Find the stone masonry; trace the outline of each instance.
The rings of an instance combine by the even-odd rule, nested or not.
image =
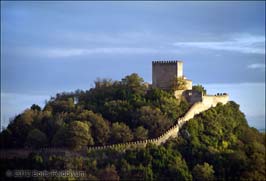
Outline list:
[[[183,74],[183,62],[181,61],[153,61],[152,64],[152,85],[153,87],[157,87],[161,89],[168,90],[172,88],[173,82],[175,78],[183,78],[186,80],[187,86],[187,90],[188,90],[192,88],[192,82],[191,80],[187,80]]]

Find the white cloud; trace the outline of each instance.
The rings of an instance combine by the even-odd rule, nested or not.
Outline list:
[[[69,49],[50,49],[44,50],[48,56],[55,57],[63,57],[76,56],[94,54],[129,54],[133,53],[134,54],[157,53],[158,51],[158,50],[150,48],[132,48],[117,47],[113,48],[100,48],[82,49],[77,48]]]
[[[221,41],[216,41],[196,42],[177,42],[173,43],[174,46],[183,47],[190,47],[208,49],[214,50],[218,50],[233,51],[242,53],[261,54],[265,54],[265,36],[242,35],[241,35],[239,35],[234,38],[229,39],[231,40]]]
[[[143,45],[143,39],[147,42],[151,42],[155,41],[162,40],[164,37],[160,35],[156,35],[156,36],[152,33],[147,31],[139,32],[129,32],[109,33],[98,33],[82,32],[78,32],[74,33],[72,32],[64,31],[62,32],[58,32],[60,33],[60,37],[72,42],[74,41],[85,42],[91,44],[95,43],[104,44],[108,44],[115,45],[113,44],[119,45],[120,44],[126,45],[133,44],[138,45],[142,43]]]
[[[174,48],[170,49],[161,47],[157,48],[137,47],[112,47],[92,48],[35,48],[27,47],[25,48],[18,48],[15,50],[19,55],[32,56],[44,57],[55,58],[60,58],[76,56],[82,56],[96,54],[150,54],[173,53],[177,53],[181,53]]]
[[[249,67],[247,68],[252,69],[261,69],[265,70],[265,64],[251,64],[247,66]]]
[[[78,35],[69,33],[65,33],[66,39],[82,41],[88,42],[86,44],[95,47],[89,47],[84,45],[80,45],[77,47],[46,47],[42,48],[36,47],[21,47],[13,48],[8,52],[11,54],[17,53],[20,55],[44,57],[55,58],[60,58],[76,56],[84,56],[96,54],[178,54],[178,55],[187,53],[186,49],[179,49],[183,47],[188,48],[201,48],[215,50],[222,50],[239,52],[244,53],[261,54],[265,55],[265,36],[241,35],[237,35],[233,38],[221,41],[194,41],[196,42],[189,41],[185,42],[165,43],[170,41],[171,38],[166,36],[161,35],[157,35],[148,32],[144,33],[134,33],[114,34],[113,36],[105,34],[82,34]],[[144,39],[146,43],[142,43]],[[156,43],[157,41],[162,43]]]

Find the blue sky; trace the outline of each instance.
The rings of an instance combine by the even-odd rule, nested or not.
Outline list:
[[[199,83],[204,85],[210,93],[223,92],[229,92],[230,98],[241,105],[241,109],[246,115],[250,125],[259,128],[265,128],[265,2],[135,2],[54,2],[50,1],[42,2],[1,2],[1,119],[7,124],[9,117],[19,113],[34,103],[42,104],[52,96],[59,91],[70,91],[78,89],[88,89],[93,86],[93,82],[97,77],[108,78],[119,80],[126,75],[136,72],[148,82],[151,82],[151,60],[184,60],[184,73],[195,84]]]

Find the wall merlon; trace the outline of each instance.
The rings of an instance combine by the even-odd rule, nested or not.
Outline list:
[[[172,64],[183,63],[183,61],[177,60],[156,60],[151,62],[153,63],[151,64]]]

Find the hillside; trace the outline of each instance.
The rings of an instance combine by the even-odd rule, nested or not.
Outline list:
[[[137,74],[133,74],[124,78],[120,81],[114,81],[103,79],[95,82],[95,87],[86,92],[77,90],[75,93],[64,93],[58,94],[50,99],[42,110],[38,105],[34,105],[15,118],[1,134],[1,147],[8,148],[20,148],[31,147],[35,148],[44,147],[61,147],[79,150],[85,146],[97,146],[115,143],[121,143],[136,140],[142,140],[156,137],[160,135],[174,124],[175,120],[186,112],[189,107],[188,103],[184,100],[177,100],[171,93],[163,91],[159,89],[148,89],[141,78]]]
[[[69,156],[48,154],[34,151],[26,158],[1,159],[1,179],[6,174],[6,170],[20,169],[55,170],[81,170],[86,172],[85,179],[98,180],[126,180],[130,179],[137,180],[218,180],[265,180],[265,134],[260,133],[255,129],[249,127],[244,115],[239,109],[239,105],[233,102],[229,102],[225,105],[220,104],[204,112],[187,122],[179,133],[179,137],[171,139],[161,146],[150,144],[145,148],[141,148],[129,150],[101,150],[89,151],[84,155]],[[95,80],[95,87],[87,91],[78,91],[71,93],[61,93],[50,99],[42,110],[38,105],[33,105],[15,118],[1,134],[1,149],[32,149],[37,150],[44,147],[71,150],[78,153],[85,150],[89,147],[143,140],[158,137],[175,124],[175,121],[189,110],[190,106],[185,99],[175,99],[172,92],[168,92],[158,89],[150,89],[137,74],[132,74],[119,81],[114,81],[106,79]],[[202,86],[196,86],[201,91],[205,91]],[[70,175],[63,179],[71,179]]]

